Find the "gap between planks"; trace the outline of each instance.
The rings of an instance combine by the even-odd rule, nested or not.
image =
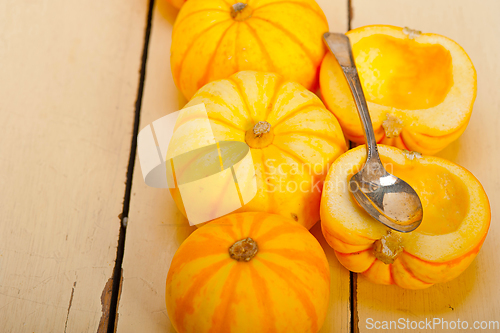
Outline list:
[[[357,273],[349,272],[350,283],[349,284],[350,298],[349,296],[350,305],[349,303],[350,309],[350,333],[359,333],[359,329],[358,324],[359,321],[357,303]],[[351,22],[353,18],[353,13],[352,0],[347,0],[347,10],[348,14],[347,27],[347,31],[351,30]],[[349,149],[354,148],[354,142],[349,141]]]
[[[359,321],[358,317],[357,300],[357,273],[350,272],[350,285],[349,283],[350,289],[350,299],[349,297],[350,303],[350,333],[359,333],[358,321]],[[353,17],[354,12],[353,7],[352,0],[347,0],[347,13],[348,17],[347,22],[347,31],[351,31],[351,24]],[[354,143],[350,142],[350,148],[353,148],[353,144]]]
[[[146,74],[146,67],[152,24],[153,11],[155,0],[149,0],[149,3],[142,55],[140,73],[139,84],[135,106],[135,114],[133,126],[133,131],[126,180],[126,186],[124,196],[122,213],[119,215],[120,219],[120,228],[115,265],[113,270],[111,296],[109,306],[109,316],[107,319],[107,327],[103,327],[103,330],[99,329],[98,333],[104,333],[105,329],[109,333],[114,333],[117,325],[117,310],[121,288],[122,268],[126,235],[126,228],[129,211],[134,168],[136,159],[137,139],[138,134],[142,103]]]

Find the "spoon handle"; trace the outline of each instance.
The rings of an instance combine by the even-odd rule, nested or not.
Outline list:
[[[359,116],[364,130],[367,146],[367,162],[373,158],[380,160],[372,124],[369,112],[353,57],[349,38],[343,34],[326,32],[323,37],[330,50],[336,58],[340,65],[347,81],[356,104]]]

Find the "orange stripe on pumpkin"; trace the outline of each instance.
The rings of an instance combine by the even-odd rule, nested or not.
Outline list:
[[[218,255],[222,253],[227,253],[227,246],[223,243],[227,243],[226,239],[221,242],[216,242],[212,239],[204,241],[196,242],[190,242],[190,251],[178,251],[175,256],[175,257],[170,266],[170,270],[176,271],[183,265],[196,260],[214,255]]]
[[[255,221],[251,224],[250,229],[247,236],[255,239],[263,223],[269,216],[267,213],[261,213],[261,214],[256,215],[254,219],[258,221]]]
[[[323,261],[321,257],[315,256],[313,254],[310,250],[305,250],[305,251],[293,249],[286,249],[282,248],[280,249],[265,249],[264,251],[267,253],[271,253],[279,255],[289,259],[295,261],[299,260],[309,265],[314,266],[324,280],[329,283],[330,279],[328,267],[322,264]]]
[[[225,234],[226,234],[231,238],[232,242],[239,240],[238,236],[235,231],[233,226],[227,226],[221,225],[221,226],[220,230],[225,232]]]
[[[395,282],[393,275],[392,266],[394,265],[390,264],[388,265],[389,267],[388,266],[389,270],[389,274],[390,282],[391,285],[396,283]]]
[[[431,283],[424,281],[421,279],[415,276],[414,274],[408,266],[407,268],[405,261],[401,259],[398,258],[399,262],[401,263],[401,267],[413,278],[418,281],[425,284],[431,285],[434,283]]]
[[[373,247],[369,247],[371,248],[368,248],[364,250],[359,251],[350,253],[346,253],[340,252],[336,250],[334,251],[339,255],[344,256],[357,255],[359,254],[373,249]],[[345,244],[347,244],[346,242]]]
[[[248,237],[246,232],[244,230],[245,218],[243,215],[237,214],[232,214],[231,216],[235,221],[234,225],[236,226],[234,227],[238,227],[239,234],[238,236],[238,240],[241,239]]]
[[[411,151],[412,150],[408,148],[408,146],[405,141],[404,138],[403,133],[404,135],[404,129],[403,131],[398,138],[399,138],[402,145],[404,149],[409,150],[407,151]]]
[[[184,319],[187,314],[193,314],[195,309],[193,305],[194,299],[202,288],[204,287],[215,274],[219,272],[222,267],[228,263],[228,260],[224,259],[209,266],[199,271],[199,273],[192,279],[192,283],[189,289],[184,296],[180,299],[176,300],[176,306],[174,316],[176,323],[178,324],[181,331],[185,331],[185,326]]]
[[[275,324],[276,320],[276,316],[273,310],[274,309],[273,302],[270,296],[270,291],[267,284],[265,279],[260,276],[257,271],[253,265],[248,265],[253,286],[255,292],[261,309],[263,309],[263,314],[261,318],[263,330],[265,328],[265,332],[272,333],[277,333],[277,329]]]
[[[374,259],[370,266],[363,272],[361,272],[361,274],[365,274],[367,272],[373,267],[375,263],[378,259]]]
[[[260,258],[259,259],[260,263],[261,262],[282,279],[296,294],[298,299],[303,306],[305,310],[308,317],[311,321],[311,332],[318,332],[318,318],[314,304],[304,290],[308,289],[307,285],[296,277],[289,274],[289,271],[282,267],[270,261]]]
[[[335,236],[335,235],[325,228],[322,228],[322,231],[327,235],[332,238],[334,238],[340,242],[341,242],[347,245],[354,246],[359,246],[370,245],[372,244],[354,244],[348,243]],[[371,241],[374,242],[377,240],[365,236],[363,235],[357,234],[354,236],[366,239]]]
[[[242,263],[237,263],[232,268],[221,292],[221,301],[214,310],[214,313],[212,317],[212,325],[208,332],[209,333],[218,333],[231,332],[231,321],[234,321],[234,309],[232,305],[238,302],[235,290],[241,275],[242,270],[245,266],[239,265]]]
[[[292,225],[280,225],[278,226],[273,228],[269,230],[262,235],[258,236],[255,240],[259,245],[260,246],[271,240],[272,240],[277,237],[286,234],[292,234],[297,232],[297,229]]]
[[[234,240],[229,237],[224,238],[218,236],[223,236],[221,235],[216,235],[212,233],[213,234],[206,232],[208,233],[199,233],[198,232],[197,237],[203,237],[203,239],[209,240],[213,242],[214,243],[223,243],[225,242],[230,243],[234,241]]]

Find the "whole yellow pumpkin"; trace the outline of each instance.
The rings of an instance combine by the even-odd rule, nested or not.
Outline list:
[[[317,333],[324,321],[328,307],[330,278],[329,265],[324,252],[317,240],[305,228],[282,216],[264,213],[242,213],[229,215],[211,222],[196,230],[187,238],[174,255],[168,274],[166,284],[166,305],[171,322],[178,333],[218,333],[222,332],[245,333],[268,332],[307,333]]]
[[[244,71],[236,74],[228,78],[210,83],[199,90],[185,108],[204,103],[206,108],[213,132],[218,141],[233,141],[246,142],[250,148],[257,179],[257,194],[252,200],[242,207],[236,212],[259,211],[279,214],[293,219],[307,228],[311,228],[319,219],[319,209],[322,185],[330,164],[346,150],[346,142],[336,118],[327,110],[317,96],[300,85],[275,74],[250,71]],[[176,131],[170,142],[167,158],[185,153],[205,139],[204,135],[197,135],[196,118],[192,118]],[[169,189],[179,209],[186,215],[178,187]]]
[[[174,81],[187,99],[191,98],[198,89],[209,82],[227,77],[239,71],[250,70],[273,72],[283,75],[287,79],[297,82],[311,90],[317,88],[319,67],[325,53],[325,47],[322,41],[322,34],[329,29],[324,13],[314,0],[268,0],[264,1],[250,0],[239,2],[235,0],[190,0],[183,5],[174,25],[171,50],[171,65]]]
[[[420,289],[429,287],[436,283],[446,282],[456,277],[466,269],[477,255],[488,232],[491,216],[488,199],[479,181],[467,170],[449,161],[436,157],[426,156],[379,144],[381,159],[387,170],[409,183],[419,195],[423,208],[423,219],[421,225],[410,233],[401,233],[391,230],[367,214],[355,201],[347,186],[350,177],[361,168],[366,158],[365,146],[352,149],[334,162],[326,179],[321,205],[321,220],[323,233],[327,241],[335,250],[337,258],[349,270],[360,273],[373,282],[383,284],[393,284],[410,289]]]

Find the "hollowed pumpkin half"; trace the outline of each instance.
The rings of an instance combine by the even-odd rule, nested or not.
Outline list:
[[[321,35],[328,30],[328,23],[322,10],[314,0],[268,0],[264,1],[252,0],[239,1],[235,0],[189,0],[182,6],[173,28],[171,52],[171,66],[173,79],[186,98],[190,99],[198,89],[209,82],[225,78],[239,71],[250,70],[279,73],[287,79],[299,83],[308,89],[315,90],[318,86],[319,68],[326,51]]]
[[[317,96],[297,83],[289,81],[276,74],[250,71],[244,71],[231,76],[227,79],[211,82],[200,89],[185,107],[204,103],[211,125],[213,133],[217,141],[235,141],[246,142],[250,148],[256,175],[257,193],[253,199],[236,212],[259,211],[279,214],[292,219],[310,229],[319,219],[319,209],[322,187],[329,165],[346,150],[346,142],[337,120],[325,107]],[[205,138],[198,129],[197,122],[202,120],[194,118],[182,125],[186,128],[175,132],[170,142],[169,151],[171,157],[187,152],[194,146],[199,147]],[[179,209],[186,215],[185,209],[178,188],[172,188],[170,191]]]
[[[178,249],[172,260],[166,282],[166,304],[170,320],[178,333],[238,332],[243,333],[266,332],[315,333],[320,330],[326,316],[330,291],[330,274],[328,261],[320,244],[305,228],[282,216],[264,213],[243,213],[229,215],[211,222],[193,232]]]
[[[334,248],[337,258],[348,269],[354,272],[361,273],[373,282],[383,284],[395,284],[403,288],[416,289],[425,288],[434,284],[448,281],[456,277],[465,270],[476,256],[486,236],[490,222],[490,209],[487,197],[480,183],[470,172],[455,164],[441,158],[424,156],[388,146],[379,145],[381,159],[387,170],[410,184],[419,195],[423,206],[423,222],[415,231],[408,233],[401,233],[391,230],[369,216],[355,201],[347,186],[349,180],[362,166],[366,159],[366,150],[364,146],[348,151],[333,163],[326,179],[321,202],[321,219],[323,234],[330,245]]]
[[[368,26],[352,30],[347,33],[351,42],[355,61],[366,98],[377,140],[377,142],[425,154],[435,154],[463,134],[469,120],[476,95],[476,74],[473,64],[463,49],[455,42],[445,37],[435,34],[418,32],[410,29],[391,26]],[[341,69],[334,56],[330,53],[324,58],[320,72],[320,86],[323,99],[327,107],[336,115],[348,139],[357,143],[364,143],[363,132],[352,96]]]

